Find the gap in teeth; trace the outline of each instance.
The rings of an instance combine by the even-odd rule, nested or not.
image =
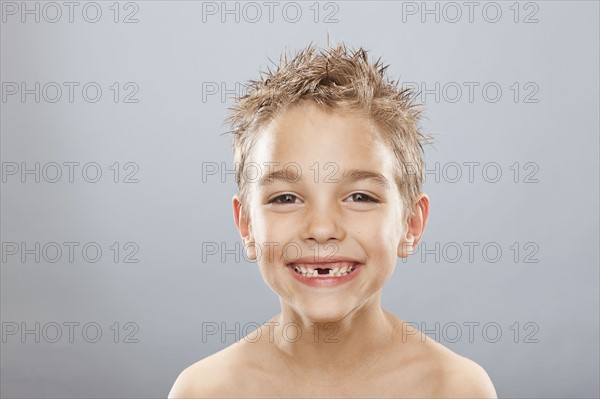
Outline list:
[[[356,264],[345,264],[341,267],[329,268],[313,268],[307,267],[300,265],[293,264],[294,270],[299,274],[305,277],[320,277],[318,276],[330,277],[332,276],[339,277],[347,275],[353,272],[356,268]],[[329,269],[328,274],[319,274],[317,269]]]

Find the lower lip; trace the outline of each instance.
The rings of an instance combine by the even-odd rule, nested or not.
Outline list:
[[[338,286],[346,283],[354,279],[361,272],[363,265],[361,264],[356,264],[354,271],[347,275],[338,277],[305,277],[295,271],[292,265],[287,266],[294,278],[298,281],[308,286],[315,287],[329,287]]]

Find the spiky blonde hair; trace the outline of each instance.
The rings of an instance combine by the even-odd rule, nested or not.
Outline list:
[[[373,62],[369,60],[366,50],[361,47],[356,50],[349,50],[344,43],[319,51],[312,43],[292,57],[284,52],[274,71],[269,68],[260,74],[259,80],[250,80],[246,86],[246,94],[240,97],[234,106],[229,109],[230,115],[226,120],[231,126],[230,132],[233,136],[233,147],[238,193],[243,205],[247,204],[249,197],[249,188],[244,176],[245,167],[252,149],[263,128],[292,106],[310,100],[327,110],[355,111],[371,119],[379,129],[381,137],[393,152],[396,160],[395,168],[395,180],[401,196],[406,220],[412,213],[413,207],[424,181],[423,145],[432,142],[431,137],[421,133],[419,123],[424,109],[422,105],[413,102],[416,95],[410,88],[398,88],[398,83],[385,77],[385,72],[389,65],[383,65],[380,58]],[[244,216],[250,218],[248,206],[242,206]]]

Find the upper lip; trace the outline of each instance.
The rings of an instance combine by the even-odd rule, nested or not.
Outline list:
[[[288,263],[289,264],[319,264],[332,263],[343,262],[362,263],[355,259],[347,257],[335,256],[316,257],[312,256],[306,256],[308,257],[303,257]]]

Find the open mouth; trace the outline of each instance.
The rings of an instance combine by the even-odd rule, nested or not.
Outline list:
[[[290,264],[289,267],[292,267],[296,273],[304,277],[311,278],[340,277],[348,275],[355,271],[358,263],[344,262],[335,262],[337,263],[315,264]]]

